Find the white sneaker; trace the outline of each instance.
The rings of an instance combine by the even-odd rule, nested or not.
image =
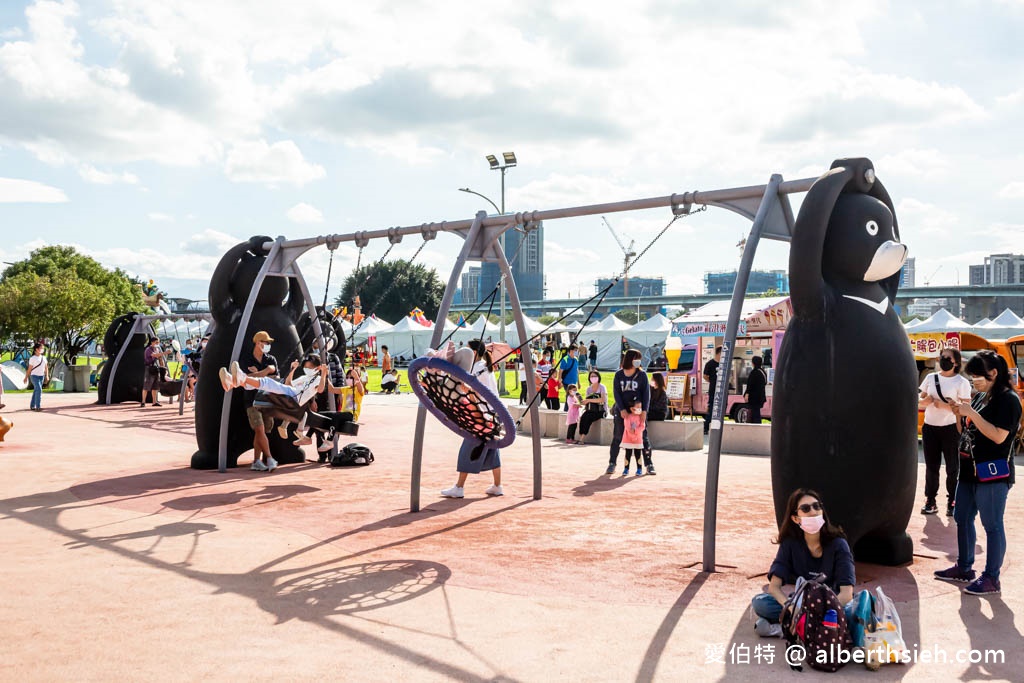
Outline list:
[[[324,440],[324,443],[317,448],[317,451],[323,453],[331,451],[333,447],[333,441]]]
[[[255,460],[251,465],[250,469],[254,471],[266,471],[269,467],[260,460]]]
[[[292,441],[293,445],[298,446],[310,445],[312,443],[312,439],[307,436],[302,436]]]
[[[235,386],[240,387],[244,387],[247,376],[240,368],[238,361],[233,361],[230,366],[229,370],[234,381]]]
[[[264,467],[268,472],[272,471],[278,467],[277,461],[271,457],[269,457],[265,466]]]
[[[278,433],[281,439],[287,440],[288,436],[288,429],[286,423],[282,422],[277,428]]]
[[[464,498],[464,488],[462,487],[454,486],[447,489],[441,491],[441,496],[449,498]]]
[[[501,485],[492,485],[485,490],[485,494],[489,496],[503,496],[503,489]]]
[[[221,383],[223,388],[225,392],[231,391],[234,387],[233,377],[226,368],[220,368],[219,374]]]
[[[769,623],[765,618],[758,618],[755,624],[755,630],[758,635],[763,638],[781,638],[783,635],[781,624],[777,623]]]

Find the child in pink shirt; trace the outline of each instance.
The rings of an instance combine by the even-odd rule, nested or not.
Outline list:
[[[566,386],[567,395],[566,400],[568,408],[566,419],[567,429],[567,433],[566,444],[580,444],[581,442],[575,438],[580,416],[580,401],[577,388],[575,384],[570,384]]]
[[[622,475],[626,477],[629,473],[630,456],[634,457],[636,464],[636,476],[641,476],[643,472],[641,458],[643,446],[643,435],[646,426],[642,410],[642,403],[637,400],[624,420],[624,430],[621,445],[625,450],[625,467]]]

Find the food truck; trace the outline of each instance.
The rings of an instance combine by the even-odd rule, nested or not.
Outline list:
[[[771,413],[774,373],[773,361],[777,356],[785,328],[792,316],[792,307],[788,296],[745,300],[730,368],[719,368],[718,388],[728,387],[725,415],[736,421],[745,421],[745,405],[743,394],[753,365],[751,359],[756,355],[764,359],[763,369],[767,373],[766,402],[761,411],[763,417],[770,418]],[[712,303],[689,314],[675,319],[665,351],[670,371],[667,379],[671,385],[678,376],[688,377],[689,399],[686,403],[687,412],[702,414],[707,411],[709,399],[709,382],[702,378],[704,365],[713,358],[715,349],[723,344],[730,301]]]

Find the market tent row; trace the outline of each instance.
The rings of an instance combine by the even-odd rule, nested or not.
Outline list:
[[[154,330],[158,338],[163,339],[177,339],[182,346],[187,339],[201,337],[206,331],[210,323],[206,320],[167,319],[168,320],[162,320],[154,324]]]
[[[969,332],[988,339],[1004,339],[1024,333],[1024,320],[1009,309],[1005,309],[1002,313],[993,320],[986,319],[972,325],[958,318],[943,307],[925,320],[908,322],[904,327],[910,333],[918,334],[929,333],[958,332]]]
[[[343,329],[346,339],[346,343],[349,348],[357,346],[392,330],[394,326],[387,322],[373,315],[362,320],[359,324],[354,324],[349,321],[343,322]]]
[[[380,347],[386,345],[391,356],[395,359],[411,360],[423,355],[430,345],[431,338],[435,325],[430,321],[428,326],[418,322],[411,316],[407,316],[395,324],[389,329],[382,331],[376,335],[376,351],[380,354]],[[454,323],[446,319],[444,323],[445,336],[457,329]]]
[[[589,340],[594,340],[598,348],[597,361],[598,368],[610,370],[619,367],[622,355],[622,337],[628,337],[627,332],[634,327],[611,314],[602,319],[583,328],[579,338],[589,345]]]

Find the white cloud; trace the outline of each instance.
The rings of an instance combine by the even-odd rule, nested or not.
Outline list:
[[[289,139],[269,145],[263,140],[236,143],[228,154],[225,165],[225,174],[231,180],[237,182],[256,182],[270,185],[287,184],[299,186],[324,177],[327,173],[322,166],[307,162],[296,144]]]
[[[952,161],[947,155],[936,149],[919,149],[909,148],[882,157],[874,161],[876,169],[881,177],[895,176],[900,175],[918,179],[931,180],[947,176],[951,170],[953,165]]]
[[[158,212],[150,212],[146,214],[150,221],[157,222],[174,222],[174,216],[166,213]]]
[[[997,196],[1001,198],[1016,199],[1020,199],[1024,198],[1024,181],[1015,181],[1007,184],[998,191]]]
[[[78,170],[80,176],[89,183],[108,185],[118,183],[133,185],[139,184],[139,179],[135,174],[128,172],[117,173],[113,172],[105,172],[87,164],[81,164]]]
[[[36,181],[10,178],[0,178],[0,203],[64,203],[69,201],[63,190]]]
[[[292,222],[301,224],[318,223],[322,223],[324,219],[323,214],[320,210],[309,204],[305,203],[298,203],[289,209],[286,214],[287,218]]]

